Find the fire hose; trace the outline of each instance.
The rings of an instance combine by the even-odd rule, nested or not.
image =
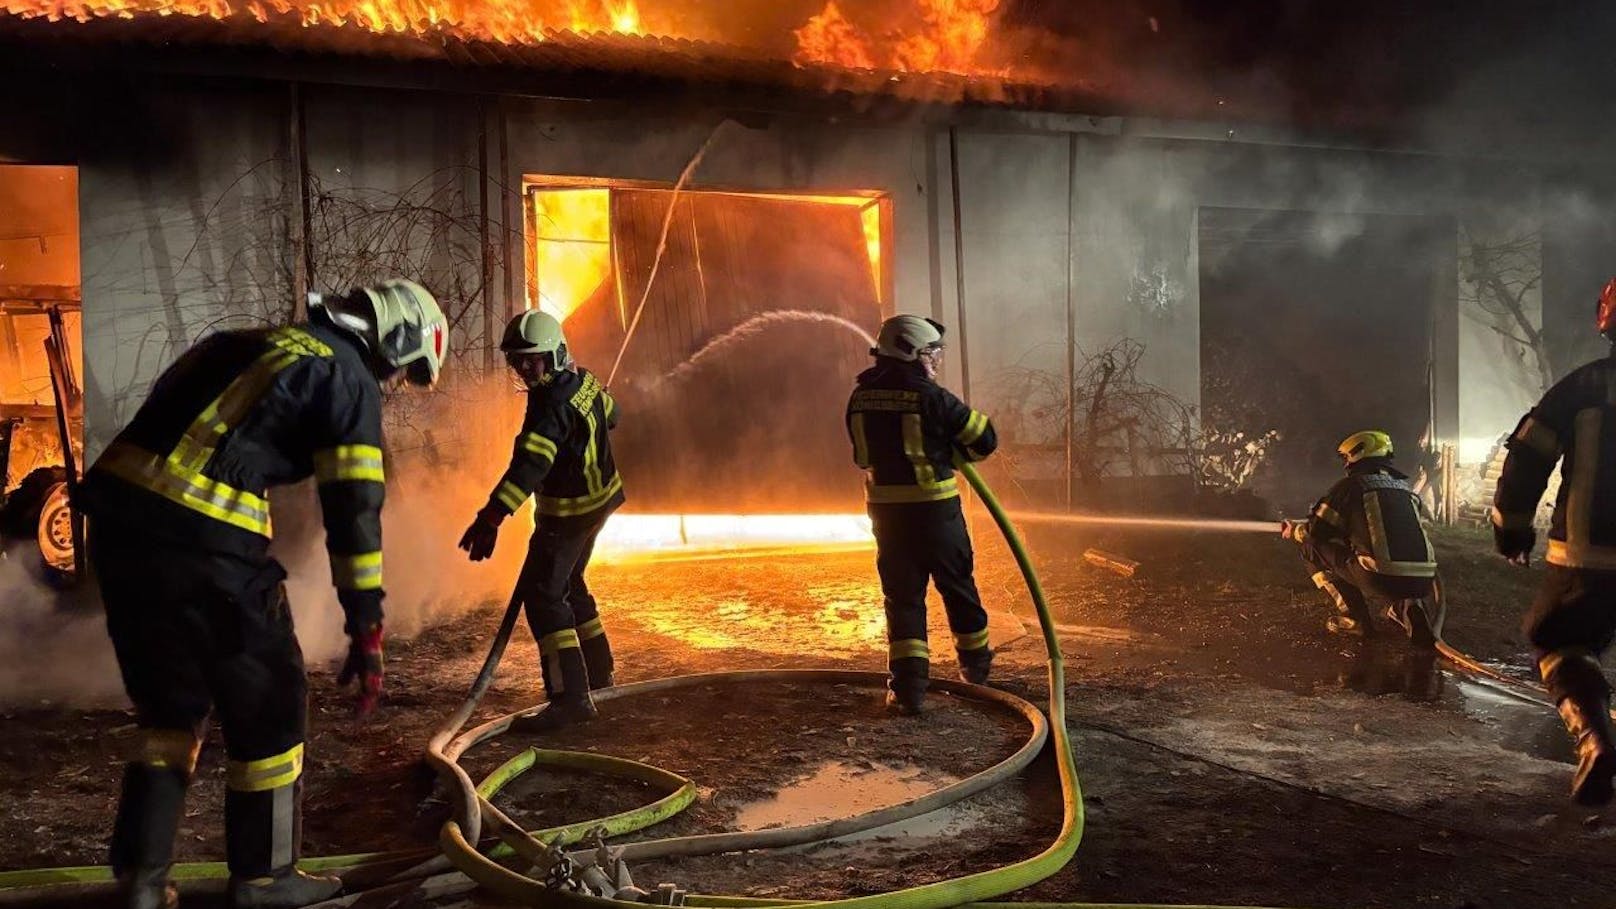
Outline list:
[[[1027,550],[994,494],[968,463],[960,469],[994,519],[1013,554],[1036,609],[1048,655],[1049,721],[1032,703],[1000,690],[944,680],[933,682],[940,689],[1025,717],[1033,731],[1024,745],[992,768],[911,801],[847,818],[796,827],[648,840],[608,848],[604,838],[644,830],[673,816],[695,801],[694,781],[637,761],[597,754],[530,748],[519,753],[478,783],[458,763],[465,751],[504,732],[526,711],[505,715],[460,733],[491,684],[521,608],[514,596],[465,702],[432,735],[426,759],[453,792],[452,817],[439,831],[440,854],[429,849],[305,859],[305,870],[342,870],[370,881],[362,891],[318,905],[328,908],[392,904],[397,898],[442,898],[479,887],[520,905],[567,909],[622,909],[623,900],[599,897],[598,892],[632,893],[645,902],[717,907],[807,906],[844,909],[934,909],[967,905],[983,909],[1116,909],[1120,904],[985,902],[1042,881],[1064,867],[1075,854],[1084,829],[1083,801],[1065,716],[1064,664],[1053,619]],[[665,886],[652,893],[632,888],[625,862],[784,847],[828,840],[925,814],[958,802],[1011,777],[1027,767],[1050,740],[1062,791],[1063,821],[1056,839],[1038,855],[997,868],[888,893],[826,901],[799,901],[690,894]],[[650,804],[607,817],[529,833],[491,802],[497,792],[522,774],[542,765],[633,779],[669,793]],[[883,685],[885,673],[836,670],[748,670],[694,675],[623,685],[595,693],[600,702],[689,687],[759,681]],[[107,889],[111,870],[102,866],[0,873],[0,905]],[[222,880],[228,873],[222,862],[175,865],[175,880]],[[533,878],[497,861],[514,857],[545,873]],[[1135,909],[1213,909],[1206,907],[1130,904]],[[478,849],[487,826],[497,841],[485,852]],[[594,849],[571,854],[566,847],[593,840]]]

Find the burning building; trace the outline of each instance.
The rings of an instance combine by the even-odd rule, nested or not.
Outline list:
[[[509,439],[517,397],[503,394],[497,329],[521,307],[541,307],[565,319],[579,359],[611,379],[628,407],[621,456],[636,511],[666,515],[835,514],[858,510],[859,492],[841,432],[840,405],[880,318],[897,310],[930,314],[952,327],[948,381],[996,418],[1010,443],[1000,469],[1030,503],[1058,507],[1141,493],[1133,478],[1177,478],[1176,485],[1252,483],[1250,439],[1312,468],[1264,491],[1284,506],[1327,471],[1334,440],[1365,423],[1474,463],[1584,347],[1576,329],[1602,274],[1613,223],[1586,147],[1480,136],[1482,115],[1402,123],[1373,105],[1272,103],[1124,65],[1116,48],[1070,47],[1030,4],[885,0],[879,3],[508,2],[233,0],[0,0],[4,79],[0,161],[76,168],[84,359],[84,446],[92,458],[136,407],[159,370],[207,330],[297,319],[305,295],[393,273],[418,277],[448,303],[455,341],[448,386],[433,404],[400,400],[393,409],[393,452],[490,476]],[[1174,26],[1141,14],[1129,20],[1146,41]]]

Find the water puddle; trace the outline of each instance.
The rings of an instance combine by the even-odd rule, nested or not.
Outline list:
[[[911,800],[956,781],[955,777],[912,764],[900,765],[833,760],[822,763],[808,773],[789,782],[772,797],[744,805],[737,813],[735,825],[740,831],[795,826],[848,817]]]

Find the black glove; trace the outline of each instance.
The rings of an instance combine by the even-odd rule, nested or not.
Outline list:
[[[500,523],[505,515],[485,505],[464,533],[458,545],[460,549],[468,552],[470,560],[475,562],[487,559],[494,550],[498,535]]]
[[[1495,546],[1500,554],[1513,563],[1525,566],[1529,564],[1530,553],[1535,544],[1536,534],[1532,528],[1511,529],[1493,525]]]
[[[347,658],[338,677],[338,686],[345,686],[356,679],[359,683],[355,705],[355,714],[363,718],[374,711],[381,698],[384,677],[383,632],[382,624],[378,622],[350,633],[350,646]]]

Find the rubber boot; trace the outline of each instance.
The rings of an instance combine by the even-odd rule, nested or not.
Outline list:
[[[924,711],[924,698],[929,679],[929,660],[917,657],[905,657],[889,661],[890,675],[885,702],[887,709],[901,716],[918,716]]]
[[[587,668],[590,690],[598,690],[612,687],[615,683],[615,663],[608,637],[603,631],[592,636],[580,639],[580,648]]]
[[[302,780],[300,775],[293,782],[267,789],[227,789],[225,808],[227,858],[230,870],[229,895],[235,909],[293,909],[334,897],[343,888],[340,880],[333,876],[309,875],[295,868],[301,848]]]
[[[1372,616],[1361,591],[1354,586],[1343,584],[1330,572],[1320,571],[1313,575],[1313,580],[1317,587],[1329,597],[1338,614],[1326,620],[1326,629],[1331,633],[1369,638],[1374,636]]]
[[[544,679],[549,698],[548,707],[539,714],[520,717],[512,722],[511,731],[523,733],[545,733],[592,720],[599,714],[590,695],[590,678],[581,647],[565,647],[546,657]]]
[[[133,763],[126,765],[112,839],[110,861],[129,909],[172,909],[178,902],[177,891],[169,880],[174,841],[182,811],[188,780],[187,775],[176,770]]]
[[[1610,715],[1610,688],[1596,659],[1587,651],[1571,650],[1551,653],[1540,660],[1540,669],[1546,686],[1557,698],[1559,714],[1574,740],[1579,763],[1572,780],[1572,797],[1579,805],[1600,806],[1610,803],[1616,792],[1616,734]]]
[[[960,679],[970,684],[985,685],[990,677],[994,654],[991,648],[983,647],[970,650],[957,650],[960,669],[959,674]]]
[[[232,906],[236,909],[295,909],[332,898],[342,891],[342,882],[334,876],[311,875],[294,868],[287,868],[269,876],[254,878],[231,878],[229,889]]]

